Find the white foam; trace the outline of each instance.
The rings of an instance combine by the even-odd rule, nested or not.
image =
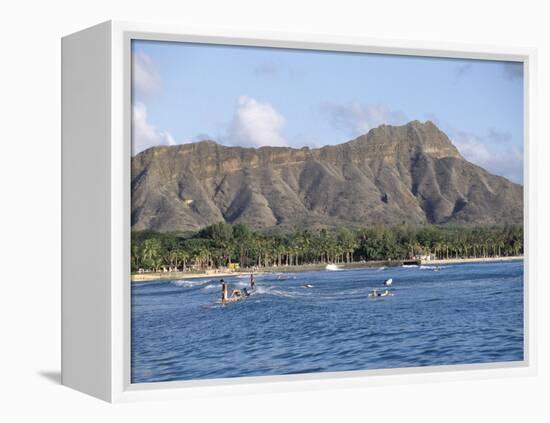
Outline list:
[[[207,285],[202,289],[204,290],[208,290],[208,291],[216,289],[221,289],[218,283],[218,285],[211,284],[213,285]]]
[[[257,286],[254,292],[258,294],[265,294],[278,296],[285,297],[292,297],[292,295],[284,291],[279,290],[274,287],[275,286]]]
[[[209,280],[187,280],[184,279],[180,280],[175,280],[171,281],[171,283],[177,286],[184,287],[190,287],[201,286],[209,283],[213,281]]]

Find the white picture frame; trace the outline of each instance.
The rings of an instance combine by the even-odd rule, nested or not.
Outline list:
[[[374,385],[378,385],[534,375],[536,370],[536,262],[537,193],[535,118],[536,51],[531,49],[490,46],[284,33],[244,33],[224,30],[118,22],[107,22],[62,38],[62,362],[62,384],[110,402],[212,395],[307,390]],[[131,81],[130,68],[132,39],[290,48],[455,58],[516,61],[524,63],[524,228],[525,232],[524,335],[524,360],[520,362],[392,369],[277,376],[244,377],[232,379],[130,384],[130,229]]]

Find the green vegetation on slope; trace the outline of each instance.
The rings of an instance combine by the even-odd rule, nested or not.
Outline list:
[[[146,232],[132,232],[131,261],[132,272],[140,269],[158,271],[163,269],[184,270],[191,268],[199,270],[226,266],[230,263],[239,263],[240,267],[262,267],[291,265],[336,263],[348,263],[356,261],[413,259],[430,254],[440,259],[455,258],[510,256],[523,254],[523,228],[519,226],[491,227],[458,227],[423,225],[376,226],[357,229],[340,228],[332,231],[323,229],[318,231],[297,229],[293,232],[286,234],[254,232],[245,225],[220,223],[205,228],[192,234]]]

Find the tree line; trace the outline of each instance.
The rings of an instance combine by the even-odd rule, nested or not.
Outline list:
[[[160,233],[149,231],[133,232],[131,246],[131,267],[133,272],[170,270],[174,271],[201,270],[224,267],[237,262],[241,268],[301,265],[306,264],[350,263],[359,261],[419,259],[428,255],[438,259],[482,257],[515,256],[523,254],[523,228],[519,226],[491,227],[458,227],[423,225],[374,226],[356,229],[343,227],[332,230],[322,229],[318,230],[298,229],[289,233],[266,233],[254,231],[244,224],[217,223],[192,234],[170,233]]]

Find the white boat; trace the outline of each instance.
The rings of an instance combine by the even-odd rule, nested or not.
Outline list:
[[[325,269],[328,271],[336,271],[341,269],[336,265],[334,264],[328,264]]]

